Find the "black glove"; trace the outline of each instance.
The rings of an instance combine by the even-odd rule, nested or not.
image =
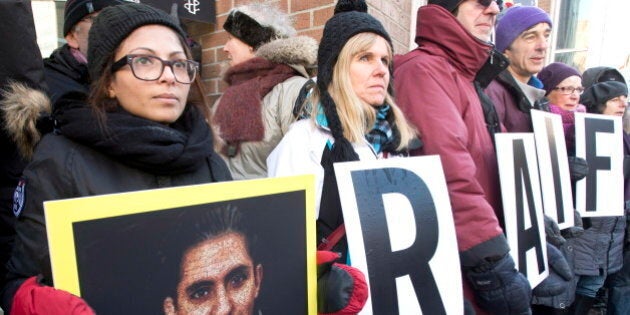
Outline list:
[[[368,294],[367,283],[363,274],[360,270],[344,264],[334,263],[341,255],[328,251],[317,251],[318,276],[317,283],[318,313],[330,315],[345,315],[356,314],[362,310],[367,300]]]
[[[578,211],[573,210],[574,216],[574,226],[561,230],[561,234],[565,239],[569,238],[573,238],[581,235],[584,231],[583,224],[581,216]]]
[[[474,291],[479,306],[485,310],[493,314],[510,315],[512,314],[525,315],[531,314],[530,304],[532,296],[530,284],[523,274],[517,271],[512,257],[507,254],[497,260],[492,262],[489,261],[477,267],[465,270],[466,276],[470,283]]]
[[[547,243],[548,262],[549,270],[549,276],[533,289],[533,295],[537,297],[549,297],[556,296],[564,292],[570,288],[570,281],[573,277],[573,273],[568,263],[560,250],[551,244]]]
[[[550,217],[544,214],[544,222],[546,238],[547,242],[552,244],[557,247],[561,247],[566,241],[566,240],[562,235],[560,231],[559,227],[556,221]]]
[[[571,182],[575,182],[582,179],[588,175],[588,169],[589,171],[588,165],[585,159],[579,157],[573,156],[569,156],[568,159],[569,168],[570,172],[570,176]]]

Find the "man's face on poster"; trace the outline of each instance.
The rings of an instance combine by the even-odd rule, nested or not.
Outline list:
[[[248,251],[246,240],[243,235],[233,232],[228,232],[197,244],[186,251],[183,256],[180,269],[181,277],[176,289],[177,298],[167,297],[164,301],[164,311],[166,315],[177,314],[210,314],[214,315],[225,314],[239,315],[243,314],[248,315],[253,313],[255,300],[259,292],[263,272],[261,264],[255,265]]]

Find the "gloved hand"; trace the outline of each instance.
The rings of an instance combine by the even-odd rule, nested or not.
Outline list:
[[[318,277],[317,283],[318,289],[318,314],[343,315],[347,315],[356,314],[362,310],[367,300],[368,294],[367,282],[362,272],[355,268],[344,264],[334,263],[341,255],[328,251],[317,251]]]
[[[569,168],[570,172],[570,176],[571,182],[575,182],[582,179],[588,175],[588,169],[589,171],[588,165],[585,159],[579,157],[573,156],[569,156],[568,159]]]
[[[544,214],[544,222],[546,238],[547,242],[552,244],[557,247],[561,247],[567,240],[562,236],[558,225],[556,221],[550,217]]]
[[[556,247],[549,243],[547,243],[548,262],[549,270],[549,276],[534,288],[532,292],[534,296],[541,297],[549,297],[558,295],[570,288],[570,281],[573,277],[573,273],[568,263],[562,253]]]
[[[561,230],[561,234],[565,239],[580,236],[584,231],[581,215],[577,211],[573,210],[574,215],[574,219],[575,225],[571,227]]]
[[[479,266],[465,270],[465,274],[471,285],[474,291],[477,303],[482,308],[492,314],[511,315],[511,314],[526,315],[531,314],[530,303],[532,298],[530,285],[526,277],[516,270],[514,262],[512,258],[509,254],[505,254],[504,256],[495,261],[489,261]]]
[[[39,284],[35,276],[26,280],[19,288],[14,296],[11,311],[11,315],[94,315],[95,313],[87,304],[84,300],[63,290],[58,290],[52,287]]]

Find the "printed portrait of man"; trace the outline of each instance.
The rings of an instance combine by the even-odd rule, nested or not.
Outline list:
[[[73,226],[81,295],[98,314],[214,314],[307,314],[306,306],[308,301],[305,226],[306,218],[304,191],[292,191],[286,193],[191,205],[77,222]]]
[[[165,315],[202,314],[223,314],[246,315],[254,314],[255,301],[258,296],[263,276],[263,266],[255,260],[250,249],[254,245],[255,239],[248,234],[242,225],[240,212],[233,206],[227,205],[209,212],[204,216],[200,218],[201,222],[192,227],[183,229],[174,235],[180,243],[189,245],[182,249],[179,267],[179,274],[176,287],[171,295],[164,298],[163,306]]]

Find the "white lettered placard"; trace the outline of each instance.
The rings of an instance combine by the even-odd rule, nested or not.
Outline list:
[[[546,244],[545,240],[543,211],[534,135],[530,133],[504,133],[495,135],[495,139],[501,186],[506,233],[507,239],[511,249],[510,253],[515,261],[518,270],[526,276],[532,288],[536,286],[548,276]]]
[[[588,165],[588,175],[576,183],[576,210],[584,217],[619,216],[624,215],[623,168],[623,150],[622,125],[620,117],[595,114],[575,113],[576,156],[584,158]]]
[[[422,314],[427,315],[440,314],[463,315],[463,297],[458,250],[449,197],[439,156],[418,157],[339,163],[334,164],[343,212],[351,261],[353,266],[358,268],[367,275],[370,293],[368,301],[361,314]]]
[[[544,213],[556,221],[560,229],[568,228],[576,225],[574,221],[572,192],[565,138],[561,117],[557,114],[536,110],[531,110],[531,114],[535,139],[541,188]]]

